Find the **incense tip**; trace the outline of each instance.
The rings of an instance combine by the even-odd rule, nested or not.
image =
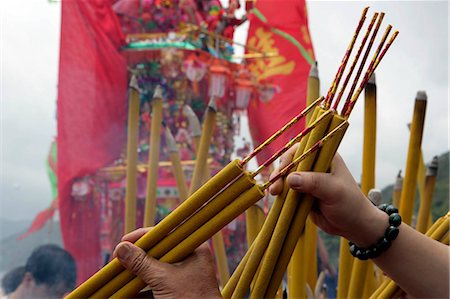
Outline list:
[[[161,86],[159,85],[157,85],[154,91],[153,98],[157,98],[162,99],[162,95],[163,91]]]
[[[134,89],[138,91],[140,90],[138,84],[137,78],[136,75],[133,74],[131,78],[129,83],[129,87]]]
[[[439,164],[438,160],[438,156],[434,156],[431,162],[428,164],[427,169],[426,176],[436,176],[438,171],[438,164]]]
[[[376,85],[376,76],[374,72],[370,77],[367,83],[369,86],[369,84],[374,85]]]
[[[213,110],[216,111],[217,111],[217,107],[216,98],[215,96],[212,96],[208,104],[208,107]]]
[[[402,171],[400,170],[397,176],[396,181],[394,185],[394,191],[398,191],[402,189],[403,182],[403,178],[401,174]]]
[[[168,127],[165,127],[165,133],[167,148],[169,152],[178,152],[178,148],[176,144],[176,142],[173,136],[173,135]]]
[[[416,96],[416,100],[421,101],[426,101],[427,99],[427,95],[425,91],[418,91]]]
[[[183,110],[184,115],[187,117],[189,126],[191,132],[191,136],[194,137],[202,136],[201,135],[201,126],[199,121],[196,115],[192,109],[189,105],[184,105]]]
[[[183,107],[183,114],[186,116],[190,116],[195,115],[194,111],[192,109],[189,105],[185,104]]]
[[[319,77],[317,64],[317,60],[315,63],[315,64],[312,65],[309,73],[309,77],[316,78],[318,79]]]
[[[371,7],[369,6],[365,7],[363,10],[363,14],[365,15],[369,9]]]
[[[381,202],[382,198],[382,194],[380,189],[371,189],[368,193],[368,197],[370,201],[376,205],[379,205]]]

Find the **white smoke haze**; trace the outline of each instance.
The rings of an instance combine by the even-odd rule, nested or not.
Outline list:
[[[363,8],[370,5],[369,19],[374,11],[385,11],[386,15],[382,31],[388,23],[400,31],[400,35],[380,65],[376,75],[378,92],[377,172],[376,181],[379,188],[393,182],[398,170],[405,167],[409,135],[406,124],[411,121],[415,95],[418,90],[426,90],[429,97],[422,149],[426,161],[431,160],[432,156],[448,151],[449,113],[448,52],[448,2],[409,1],[387,2],[334,2],[308,1],[310,30],[319,66],[322,93],[325,93],[335,74]],[[55,109],[59,53],[60,3],[50,3],[45,0],[24,0],[18,1],[6,0],[0,2],[1,83],[0,87],[1,107],[1,149],[0,218],[15,219],[30,219],[39,211],[49,206],[51,199],[50,185],[47,176],[45,163],[50,143],[56,132]],[[340,149],[341,153],[358,181],[361,173],[362,128],[363,120],[363,94],[350,119],[350,127]],[[248,22],[237,31],[236,39],[244,43]],[[243,135],[249,140],[247,131]]]

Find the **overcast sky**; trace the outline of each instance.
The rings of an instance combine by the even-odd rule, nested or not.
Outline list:
[[[376,9],[386,12],[383,28],[389,23],[401,32],[398,39],[381,64],[377,73],[378,100],[377,171],[377,186],[382,187],[394,181],[398,169],[404,169],[409,136],[406,124],[411,121],[415,95],[418,90],[426,90],[429,100],[422,148],[427,162],[432,156],[447,151],[449,147],[448,60],[448,2],[396,2],[308,2],[310,29],[319,66],[322,93],[325,93],[338,67],[360,15],[362,8],[367,5],[371,6],[369,18]],[[56,134],[55,110],[60,22],[60,4],[41,0],[0,0],[1,36],[1,81],[0,85],[1,107],[1,148],[0,217],[11,219],[29,219],[50,204],[51,198],[50,187],[45,168],[45,162],[51,140]],[[361,171],[362,127],[362,99],[350,119],[351,124],[340,150],[355,177],[359,179]],[[238,39],[245,40],[246,24],[239,33]]]

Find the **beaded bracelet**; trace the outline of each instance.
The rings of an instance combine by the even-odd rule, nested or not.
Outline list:
[[[373,259],[379,256],[391,246],[391,242],[396,239],[399,233],[399,227],[402,222],[402,218],[398,213],[398,209],[392,205],[386,204],[382,204],[377,207],[389,215],[389,225],[385,232],[383,237],[379,239],[377,243],[369,248],[365,249],[359,247],[355,244],[353,242],[349,242],[350,250],[351,254],[355,257],[361,260]]]

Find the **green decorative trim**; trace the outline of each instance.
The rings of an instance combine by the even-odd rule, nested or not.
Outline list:
[[[252,12],[258,19],[264,23],[269,26],[270,30],[274,33],[284,38],[290,42],[298,49],[305,60],[312,65],[316,64],[315,63],[314,59],[313,59],[299,41],[297,40],[291,35],[285,32],[274,27],[268,25],[267,18],[256,8],[252,8]]]
[[[137,41],[139,42],[134,42],[130,43],[125,47],[128,49],[156,49],[169,48],[169,47],[193,50],[200,49],[191,43],[187,42],[165,42],[159,43],[149,42]]]
[[[252,11],[262,22],[267,23],[267,19],[257,8],[253,8]]]

